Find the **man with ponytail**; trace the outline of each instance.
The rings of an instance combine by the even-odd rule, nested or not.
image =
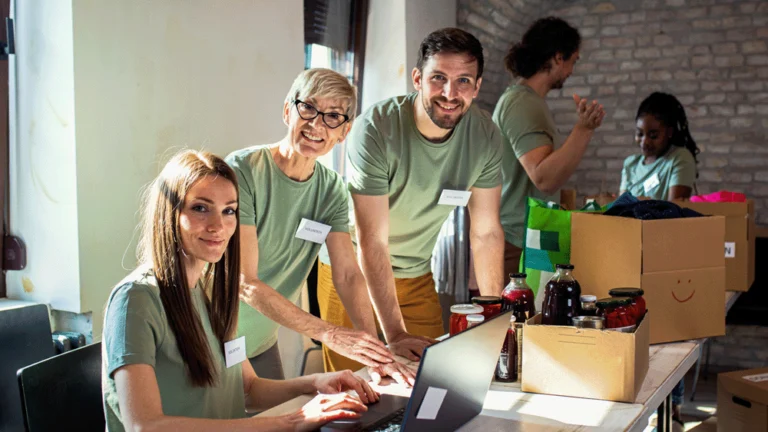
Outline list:
[[[628,191],[636,196],[645,196],[653,199],[668,200],[690,198],[696,177],[696,156],[699,150],[689,131],[687,118],[684,108],[677,98],[670,94],[658,92],[654,92],[641,103],[636,116],[635,144],[639,146],[641,154],[629,156],[624,162],[620,192]]]
[[[561,141],[545,99],[550,90],[562,88],[578,60],[581,38],[577,30],[561,19],[549,16],[533,23],[520,41],[512,45],[505,59],[505,67],[518,81],[506,89],[500,98],[493,113],[493,120],[500,128],[504,141],[502,171],[502,193],[501,220],[505,236],[505,274],[516,272],[521,254],[525,221],[526,200],[528,196],[559,202],[558,192],[576,170],[596,129],[600,125],[605,114],[602,105],[573,95],[578,120],[560,148],[554,148]]]
[[[142,211],[144,221],[139,251],[140,266],[113,289],[106,307],[102,347],[102,382],[107,431],[224,430],[230,431],[263,430],[314,430],[330,420],[358,417],[366,408],[362,402],[375,402],[379,397],[363,379],[347,371],[306,376],[290,380],[269,380],[258,377],[244,355],[239,359],[232,356],[230,343],[235,338],[238,313],[240,262],[238,192],[236,174],[223,160],[209,153],[186,150],[173,157],[149,188]],[[262,411],[301,395],[323,393],[295,413],[278,417],[247,417],[246,410]],[[360,399],[346,394],[329,394],[355,389]]]

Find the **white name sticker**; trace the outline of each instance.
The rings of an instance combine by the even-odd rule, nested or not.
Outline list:
[[[459,206],[464,207],[468,204],[469,199],[471,195],[471,191],[467,191],[455,190],[444,189],[441,194],[438,204],[441,205]]]
[[[243,336],[236,339],[224,343],[226,367],[229,368],[246,360],[246,350],[245,337]]]
[[[643,183],[644,189],[646,193],[652,190],[660,184],[660,182],[657,174],[654,173],[652,177],[648,179]]]
[[[725,242],[725,258],[735,258],[736,254],[735,249],[735,242]]]
[[[433,387],[429,387],[425,394],[418,412],[417,415],[417,419],[431,420],[435,420],[439,410],[447,393],[446,389]]]
[[[757,383],[759,382],[768,381],[768,373],[763,373],[765,374],[752,375],[748,376],[744,376],[743,379],[753,382]]]
[[[304,218],[302,218],[295,236],[300,239],[320,244],[324,243],[327,236],[332,226],[317,222]]]

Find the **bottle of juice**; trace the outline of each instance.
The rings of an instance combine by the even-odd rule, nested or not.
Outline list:
[[[512,310],[518,322],[522,323],[535,315],[536,311],[534,301],[534,294],[530,287],[527,285],[526,280],[527,275],[524,273],[515,273],[510,275],[511,280],[502,293],[502,311],[507,311]]]
[[[547,284],[544,299],[542,306],[542,324],[572,326],[572,318],[580,315],[580,301],[581,291],[579,283],[573,278],[572,273],[574,266],[557,264],[556,267],[556,272],[552,277]]]

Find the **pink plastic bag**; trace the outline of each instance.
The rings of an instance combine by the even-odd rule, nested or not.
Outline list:
[[[690,199],[691,202],[745,202],[747,197],[743,194],[735,192],[724,191],[720,191],[705,195],[693,196]]]

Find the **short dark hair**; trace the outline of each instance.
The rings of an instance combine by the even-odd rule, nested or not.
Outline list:
[[[505,67],[515,76],[529,78],[541,71],[551,68],[550,60],[560,53],[566,61],[580,48],[581,37],[578,31],[564,20],[556,17],[547,17],[538,20],[531,25],[525,33],[521,41],[512,45],[505,57]]]
[[[470,33],[457,28],[443,28],[430,33],[421,43],[416,67],[422,72],[424,64],[431,56],[440,53],[460,53],[467,54],[475,59],[478,64],[478,71],[477,78],[482,77],[484,66],[484,58],[482,45],[477,38]]]

